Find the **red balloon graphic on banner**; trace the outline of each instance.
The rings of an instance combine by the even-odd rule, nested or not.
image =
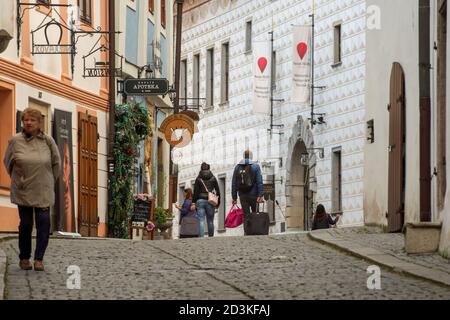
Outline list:
[[[265,70],[268,62],[266,58],[262,57],[258,59],[258,65],[261,71],[261,73],[264,73]]]
[[[297,46],[297,51],[301,59],[302,60],[303,60],[306,54],[308,49],[308,45],[304,42],[300,42]]]

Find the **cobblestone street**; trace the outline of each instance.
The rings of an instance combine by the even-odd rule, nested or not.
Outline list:
[[[450,288],[381,269],[381,290],[368,290],[367,285],[369,263],[309,240],[306,234],[293,234],[284,236],[219,238],[167,241],[147,241],[135,242],[120,240],[87,240],[51,239],[45,260],[46,272],[23,271],[18,268],[17,240],[6,241],[0,244],[8,257],[6,277],[6,299],[197,299],[213,299],[236,300],[260,299],[264,300],[337,299],[450,299]],[[67,288],[68,266],[79,266],[81,273],[81,289],[71,290]]]

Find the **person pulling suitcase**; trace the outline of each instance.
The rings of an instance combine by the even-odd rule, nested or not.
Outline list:
[[[253,153],[249,150],[244,151],[244,159],[235,167],[232,180],[232,206],[236,205],[238,197],[239,197],[244,214],[244,235],[248,235],[247,227],[248,227],[251,212],[257,212],[257,203],[264,203],[263,190],[263,180],[260,166],[257,162],[253,161]]]
[[[180,222],[179,220],[180,228],[180,238],[195,238],[199,236],[199,221],[196,210],[195,211],[195,206],[192,201],[193,196],[193,192],[191,188],[187,188],[185,191],[185,198],[184,202],[182,206],[176,205],[176,206],[180,211]]]

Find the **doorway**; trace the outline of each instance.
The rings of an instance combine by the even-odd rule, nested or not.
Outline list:
[[[303,154],[307,154],[307,149],[305,143],[301,140],[299,140],[296,145],[292,154],[293,161],[291,162],[290,171],[290,182],[288,186],[290,187],[290,205],[287,209],[287,228],[307,230],[308,226],[308,197],[309,183],[308,170],[308,166],[303,164],[301,160]]]
[[[446,91],[447,79],[446,75],[447,69],[447,0],[439,0],[438,11],[438,23],[437,46],[437,115],[436,119],[437,125],[437,196],[437,205],[438,211],[443,211],[447,185],[446,176],[446,112],[447,114],[446,105]]]
[[[163,151],[163,139],[159,138],[158,137],[157,154],[157,200],[158,206],[163,207],[164,207],[165,190],[164,189],[164,172]]]
[[[317,160],[315,154],[310,152],[314,147],[314,143],[313,134],[310,128],[308,121],[304,121],[302,117],[298,116],[297,121],[293,127],[291,136],[289,140],[286,164],[286,187],[285,191],[286,199],[286,229],[309,230],[312,225],[312,218],[316,179],[315,170]]]
[[[98,237],[98,226],[99,222],[98,213],[98,142],[97,117],[80,112],[78,120],[78,153],[79,169],[78,173],[79,177],[79,193],[78,197],[79,201],[78,209],[79,231],[82,236],[89,237]]]
[[[332,207],[331,209],[333,213],[342,213],[342,157],[341,153],[342,147],[332,149],[332,182],[331,180],[332,188]]]
[[[389,144],[388,148],[389,152],[388,195],[388,232],[400,232],[404,224],[405,206],[405,165],[406,155],[405,151],[406,139],[405,106],[405,78],[402,66],[398,63],[394,63],[392,68],[390,82],[389,126]]]

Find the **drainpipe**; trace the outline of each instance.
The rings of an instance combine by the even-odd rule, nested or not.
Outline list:
[[[115,161],[113,152],[115,139],[115,1],[108,1],[109,31],[109,118],[108,153],[108,201],[109,214],[112,214],[112,192],[111,185],[114,177],[115,167]],[[108,235],[112,237],[112,230],[108,230]]]
[[[420,201],[420,222],[431,222],[431,107],[430,70],[431,66],[430,53],[430,0],[419,0],[419,75],[420,105],[419,109],[420,115]]]
[[[174,83],[176,94],[173,102],[174,110],[174,114],[178,114],[179,112],[180,79],[181,49],[182,25],[183,6],[184,0],[175,0],[177,6],[176,27],[175,59],[175,76]],[[172,202],[176,202],[176,195],[174,198],[173,195],[177,193],[175,192],[178,181],[178,174],[177,169],[172,160],[173,147],[171,145],[170,149],[169,172],[170,172],[169,185],[169,210],[172,211]],[[175,179],[176,183],[172,183],[173,179]]]
[[[184,0],[176,0],[177,8],[176,32],[176,39],[175,62],[175,80],[174,78],[176,94],[174,101],[174,112],[176,115],[179,111],[179,105],[180,83],[180,75],[181,53],[181,44],[182,28],[182,24],[183,4]]]

